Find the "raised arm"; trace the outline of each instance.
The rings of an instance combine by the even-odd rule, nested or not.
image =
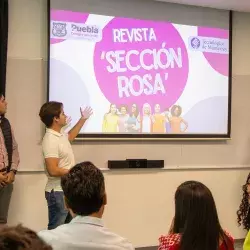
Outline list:
[[[81,129],[85,123],[92,114],[93,112],[92,108],[88,107],[87,107],[84,109],[80,108],[81,117],[74,127],[69,131],[68,136],[69,141],[73,141],[79,133]]]

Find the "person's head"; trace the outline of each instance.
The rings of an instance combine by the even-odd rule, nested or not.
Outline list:
[[[250,173],[247,178],[246,182],[242,187],[243,195],[241,203],[237,212],[238,222],[239,225],[243,225],[243,228],[247,230],[250,230],[250,217],[249,206],[250,184]]]
[[[131,109],[131,116],[137,117],[139,114],[139,112],[137,104],[132,104]]]
[[[0,116],[5,114],[7,110],[7,103],[3,94],[1,92],[0,95]]]
[[[110,107],[109,113],[113,114],[117,114],[117,108],[115,104],[111,104]]]
[[[125,105],[121,105],[120,108],[120,112],[122,115],[126,115],[127,113],[127,106]]]
[[[37,234],[33,231],[20,225],[19,225],[15,227],[3,227],[0,231],[0,249],[3,250],[52,250],[52,247],[46,244],[43,240],[39,238]]]
[[[151,106],[147,103],[146,102],[143,106],[143,114],[146,115],[150,115],[151,113]]]
[[[61,178],[61,182],[62,188],[64,192],[65,200],[66,205],[73,215],[89,216],[102,217],[105,206],[107,202],[105,187],[104,177],[100,169],[96,167],[93,163],[89,162],[83,162],[74,166],[69,172],[69,173]]]
[[[154,108],[155,108],[155,113],[160,113],[161,109],[159,104],[156,104]]]
[[[178,233],[182,234],[180,246],[180,250],[218,250],[219,244],[221,240],[228,244],[230,243],[227,236],[226,236],[221,227],[219,221],[216,207],[214,199],[210,190],[203,184],[199,182],[195,181],[187,181],[180,185],[177,189],[175,196],[175,214],[173,228],[173,233]]]
[[[178,105],[174,105],[171,109],[171,115],[177,117],[179,117],[182,113],[182,108]]]
[[[42,106],[39,113],[40,118],[47,128],[50,128],[54,126],[61,128],[65,126],[67,121],[67,117],[64,112],[63,108],[63,104],[59,102],[51,101],[42,105]]]

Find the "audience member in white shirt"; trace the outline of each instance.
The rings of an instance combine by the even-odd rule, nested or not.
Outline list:
[[[102,218],[104,212],[104,208],[107,203],[107,197],[105,187],[104,177],[101,171],[90,162],[83,162],[78,164],[69,171],[70,172],[61,178],[61,184],[64,194],[65,203],[74,220],[67,224],[62,225],[53,230],[44,230],[39,233],[40,237],[53,247],[54,250],[134,250],[132,244],[124,238],[112,232],[104,226]]]

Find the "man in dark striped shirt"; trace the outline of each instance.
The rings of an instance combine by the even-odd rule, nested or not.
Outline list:
[[[0,224],[6,224],[8,215],[9,206],[13,189],[13,184],[19,163],[19,156],[18,147],[16,142],[14,136],[11,126],[7,118],[5,118],[5,114],[7,110],[7,103],[4,96],[0,93]]]

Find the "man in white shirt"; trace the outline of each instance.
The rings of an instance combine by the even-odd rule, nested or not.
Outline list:
[[[71,222],[60,226],[53,230],[49,230],[41,231],[38,235],[46,242],[52,246],[53,250],[134,250],[132,244],[124,238],[112,232],[104,226],[102,219],[104,208],[107,203],[107,198],[105,188],[104,177],[101,171],[90,162],[82,162],[71,169],[68,174],[62,177],[61,182],[65,197],[65,203],[69,210],[73,218]]]
[[[62,128],[66,126],[67,121],[67,117],[64,112],[62,103],[58,102],[47,102],[41,107],[39,115],[42,121],[47,128],[46,133],[44,136],[42,144],[43,155],[45,160],[45,171],[48,178],[45,190],[45,196],[47,201],[49,218],[48,229],[53,229],[62,224],[69,222],[72,219],[64,205],[63,194],[60,182],[62,176],[68,173],[68,172],[75,164],[74,156],[70,141],[73,141],[80,131],[85,122],[92,114],[92,109],[87,106],[84,110],[80,109],[81,117],[75,126],[66,134],[62,132]]]

